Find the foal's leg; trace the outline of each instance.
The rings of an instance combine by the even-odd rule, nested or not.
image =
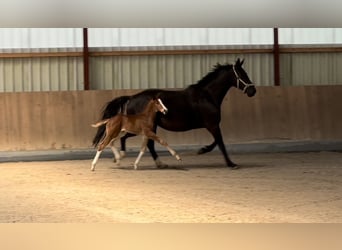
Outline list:
[[[112,140],[112,138],[111,133],[107,133],[107,131],[106,130],[106,135],[102,142],[99,144],[97,152],[92,162],[91,166],[91,170],[94,171],[95,169],[95,167],[101,154],[103,150]]]
[[[121,137],[120,140],[121,148],[120,152],[121,160],[124,156],[125,158],[126,152],[126,140],[127,138],[136,136],[135,134],[127,133]]]
[[[163,146],[167,148],[171,155],[175,157],[177,160],[181,160],[180,156],[176,153],[176,151],[171,148],[166,141],[163,140],[159,137],[152,131],[146,131],[145,134],[148,138],[158,142],[159,143]]]
[[[155,163],[157,168],[162,168],[167,167],[167,164],[163,163],[160,159],[160,158],[156,152],[155,149],[155,145],[154,140],[150,139],[151,140],[148,140],[147,146],[153,159]]]
[[[101,153],[103,152],[98,150],[92,162],[91,167],[91,171],[94,171],[95,169],[95,167],[97,163]]]
[[[137,170],[138,166],[139,161],[140,163],[141,158],[145,152],[146,151],[146,147],[148,139],[146,136],[143,136],[143,141],[141,147],[140,152],[135,162],[134,163],[134,169]]]
[[[118,150],[115,146],[115,144],[114,146],[115,140],[112,140],[111,145],[111,147],[110,145],[112,151],[114,155],[114,161],[118,166],[120,163],[121,156]]]
[[[120,131],[119,135],[115,136],[117,137],[111,141],[111,148],[114,155],[114,162],[116,162],[118,166],[120,164],[120,160],[124,157],[125,154],[121,154],[121,151],[120,154],[117,148],[116,148],[114,144],[117,138],[121,138],[125,136],[127,133],[124,131]]]
[[[148,141],[147,146],[155,163],[157,168],[163,168],[168,166],[168,165],[163,163],[160,159],[158,155],[155,150],[155,146],[154,141],[155,140],[151,139],[149,140]],[[152,131],[156,134],[157,127],[158,126],[154,125],[153,129]]]

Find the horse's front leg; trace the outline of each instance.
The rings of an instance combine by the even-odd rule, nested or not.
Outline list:
[[[227,165],[229,167],[232,169],[236,169],[239,167],[233,162],[232,162],[226,150],[223,140],[220,128],[218,125],[216,125],[210,128],[207,128],[210,133],[212,134],[215,139],[215,141],[219,147],[220,150],[223,155]]]

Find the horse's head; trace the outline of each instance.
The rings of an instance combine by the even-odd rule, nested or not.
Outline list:
[[[157,111],[158,111],[164,114],[164,115],[167,114],[168,110],[161,100],[160,98],[154,98],[153,100]]]
[[[252,83],[244,69],[243,70],[242,66],[244,62],[244,58],[241,62],[239,58],[238,58],[236,62],[232,67],[233,70],[236,78],[236,87],[245,93],[250,97],[254,96],[256,92],[256,89],[254,83]]]

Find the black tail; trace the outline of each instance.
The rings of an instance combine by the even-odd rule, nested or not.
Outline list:
[[[121,96],[114,99],[107,103],[102,112],[102,115],[101,120],[107,119],[114,116],[120,112],[124,109],[124,104],[129,100],[130,96]],[[103,137],[103,136],[105,132],[105,125],[101,125],[98,129],[96,134],[94,138],[93,139],[93,146],[96,147]]]

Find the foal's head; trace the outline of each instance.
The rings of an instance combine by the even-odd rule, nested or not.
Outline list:
[[[154,105],[156,113],[157,111],[158,113],[158,111],[164,114],[165,115],[168,111],[168,110],[161,100],[160,98],[153,98],[152,101]]]

